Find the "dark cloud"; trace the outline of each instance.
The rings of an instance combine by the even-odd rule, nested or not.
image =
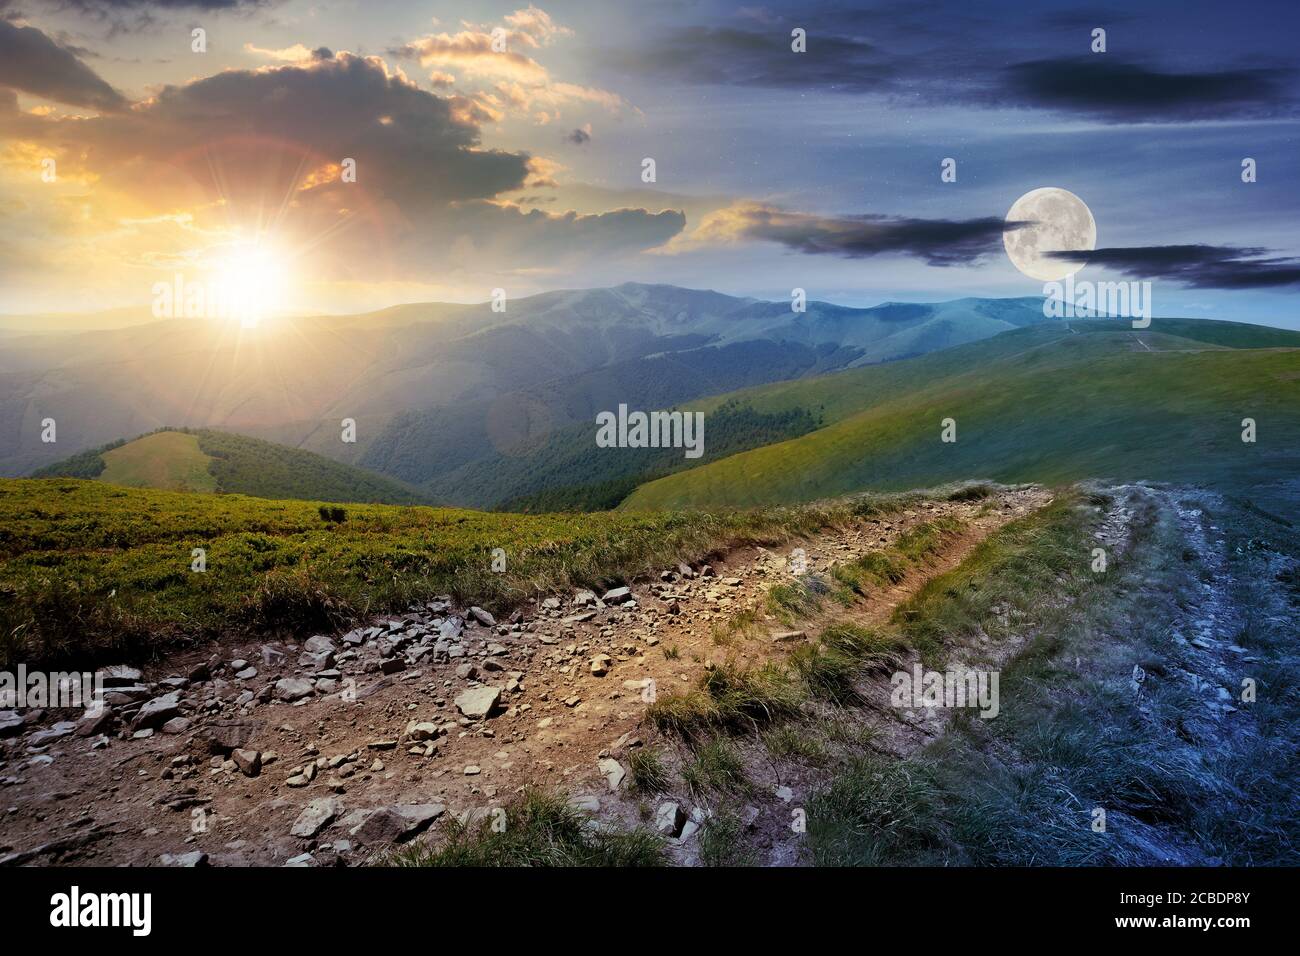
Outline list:
[[[565,136],[565,140],[570,143],[576,145],[584,145],[592,140],[592,136],[588,130],[581,128],[576,128]]]
[[[683,29],[642,51],[621,51],[610,61],[621,67],[654,74],[683,83],[774,88],[821,88],[849,92],[868,92],[884,90],[895,79],[897,70],[892,58],[867,40],[843,34],[842,28],[823,31],[809,30],[806,53],[792,53],[790,29],[784,26],[757,29],[728,27]]]
[[[827,217],[789,212],[766,206],[750,204],[726,209],[702,229],[705,235],[772,241],[806,254],[862,258],[891,254],[915,257],[935,266],[966,265],[1002,248],[1002,234],[1009,226],[1000,216],[962,220],[925,219],[866,215],[838,217]]]
[[[1190,244],[1099,249],[1089,252],[1053,252],[1048,256],[1066,261],[1098,265],[1138,279],[1167,279],[1193,288],[1228,289],[1248,289],[1273,288],[1300,285],[1300,258],[1270,256],[1265,248]]]
[[[58,44],[38,28],[18,25],[0,18],[0,86],[38,96],[67,105],[109,111],[124,110],[128,104],[126,99],[80,60],[72,50]]]
[[[483,148],[478,124],[451,99],[424,90],[377,58],[340,53],[330,58],[322,48],[305,62],[253,70],[228,70],[181,85],[169,85],[126,111],[77,120],[25,113],[0,94],[0,137],[43,144],[59,155],[60,173],[94,175],[101,189],[135,204],[138,216],[174,209],[217,218],[195,222],[213,229],[239,225],[254,235],[275,215],[278,229],[308,245],[342,275],[389,266],[395,276],[427,275],[453,257],[482,270],[542,265],[579,252],[599,256],[661,245],[685,226],[681,213],[626,209],[586,216],[526,212],[499,197],[541,181],[538,165],[528,153]],[[343,182],[340,174],[345,158],[355,161],[356,182]]]
[[[887,4],[871,9],[821,8],[784,16],[749,17],[727,27],[691,26],[651,38],[639,49],[611,51],[603,59],[611,69],[629,70],[684,84],[789,89],[889,96],[901,102],[934,105],[966,103],[987,108],[1022,108],[1083,115],[1108,122],[1166,122],[1295,114],[1297,103],[1293,70],[1265,66],[1173,72],[1119,58],[1115,52],[1059,57],[1059,52],[1087,50],[1087,26],[1117,26],[1133,17],[1100,10],[1068,10],[1026,19],[1013,30],[993,11],[973,5],[937,16],[916,4]],[[807,53],[792,53],[790,31],[797,26],[807,31]]]
[[[1272,69],[1252,69],[1178,73],[1162,72],[1116,59],[1109,54],[1074,58],[1031,61],[1007,68],[1003,85],[992,98],[998,105],[1029,106],[1088,114],[1112,121],[1165,121],[1210,118],[1225,119],[1274,113],[1285,108],[1287,71]]]

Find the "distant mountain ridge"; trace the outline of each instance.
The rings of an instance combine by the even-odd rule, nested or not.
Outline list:
[[[505,312],[494,312],[488,303],[402,305],[367,314],[276,319],[245,333],[226,323],[181,319],[83,331],[10,332],[0,353],[0,474],[20,475],[82,450],[171,425],[241,433],[362,466],[426,488],[450,504],[465,500],[454,476],[461,469],[528,454],[550,435],[620,403],[643,408],[662,407],[769,382],[805,377],[942,349],[1044,321],[1039,299],[965,299],[932,305],[891,303],[858,309],[812,300],[800,314],[785,301],[774,302],[669,286],[631,283],[612,288],[550,292],[507,301]],[[58,443],[42,443],[40,423],[48,417],[58,422]],[[357,442],[340,442],[340,422],[347,417],[357,422]]]

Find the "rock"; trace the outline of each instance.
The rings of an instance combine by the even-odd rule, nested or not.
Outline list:
[[[299,868],[316,866],[315,860],[311,853],[304,853],[288,859],[283,866]]]
[[[75,732],[78,737],[90,737],[107,732],[115,722],[115,718],[111,710],[106,706],[102,706],[96,711],[88,711],[77,723]],[[3,727],[3,718],[0,716],[0,737],[4,736]]]
[[[792,801],[794,796],[793,790],[787,786],[778,786],[774,792],[778,799],[782,800],[783,802],[788,803]]]
[[[349,834],[363,843],[372,845],[402,842],[417,835],[445,813],[446,807],[441,804],[412,804],[382,807],[367,814],[363,822],[349,830]]]
[[[261,754],[257,751],[241,748],[231,751],[231,758],[241,772],[248,777],[256,777],[261,771]]]
[[[673,838],[680,836],[687,819],[687,815],[677,802],[668,801],[661,804],[657,810],[654,825],[657,832]]]
[[[555,597],[547,597],[541,603],[541,608],[544,610],[558,610],[560,606],[560,600]]]
[[[32,747],[40,747],[73,733],[77,728],[77,723],[70,721],[59,721],[47,729],[35,732],[28,738],[28,745]]]
[[[468,615],[485,627],[494,627],[496,624],[495,618],[489,613],[480,607],[473,606],[468,609]]]
[[[601,809],[600,799],[596,796],[591,794],[582,794],[571,797],[568,802],[572,806],[578,809],[592,814],[599,813]]]
[[[394,674],[405,670],[405,663],[401,658],[393,657],[381,661],[380,668],[381,672],[386,675]]]
[[[578,606],[594,606],[597,601],[596,595],[591,590],[578,590],[575,594],[571,602]]]
[[[601,600],[606,604],[620,604],[632,599],[631,589],[627,587],[620,587],[611,590],[605,593]]]
[[[104,687],[113,688],[136,685],[142,680],[142,672],[138,669],[124,665],[115,665],[107,668],[100,672]]]
[[[805,632],[801,630],[793,630],[789,631],[774,631],[770,633],[770,638],[773,643],[789,643],[802,640],[806,637]]]
[[[393,739],[383,739],[371,741],[367,744],[368,749],[383,751],[395,749],[397,745],[397,741]]]
[[[467,765],[463,772],[465,776],[470,776],[479,775],[481,772],[481,767],[477,765]]]
[[[605,758],[598,761],[597,765],[600,772],[605,777],[610,790],[615,792],[622,785],[627,773],[619,762],[612,758]]]
[[[598,654],[593,656],[590,662],[590,671],[595,676],[603,676],[608,673],[609,669],[612,664],[612,658],[605,654]]]
[[[454,702],[456,707],[465,717],[472,719],[482,719],[488,717],[500,700],[501,694],[501,688],[485,686],[466,690],[456,697]]]
[[[15,711],[8,710],[6,711],[0,711],[0,738],[4,738],[18,735],[24,726],[25,722],[22,716]]]
[[[336,646],[330,638],[318,635],[310,638],[304,642],[303,648],[306,653],[313,654],[332,653],[337,650]]]
[[[750,805],[742,809],[741,818],[742,824],[748,829],[753,829],[756,825],[760,812],[757,807]]]
[[[341,802],[334,797],[315,799],[305,807],[291,828],[291,835],[304,838],[313,838],[336,818],[343,808]]]
[[[244,748],[263,726],[260,722],[252,720],[236,719],[237,720],[214,721],[204,727],[199,738],[210,754],[218,755],[228,755],[237,748]]]
[[[456,672],[457,678],[463,680],[470,680],[476,678],[478,674],[478,670],[477,666],[471,663],[466,663],[458,666]]]
[[[406,734],[409,739],[418,741],[435,739],[439,733],[439,726],[431,722],[423,722],[411,721],[406,728]]]
[[[283,678],[274,684],[276,697],[284,701],[293,701],[310,696],[314,691],[313,681],[301,678]]]
[[[197,850],[192,852],[176,855],[165,853],[160,856],[160,861],[163,866],[176,867],[199,867],[208,865],[208,853]]]
[[[158,727],[175,717],[180,716],[180,691],[173,692],[154,698],[145,703],[137,715],[133,726],[136,730],[154,728]]]
[[[250,667],[252,666],[240,670],[234,675],[237,680],[251,680],[257,677],[259,672],[256,667]]]
[[[171,735],[178,735],[186,733],[189,729],[191,725],[191,721],[187,718],[183,717],[175,717],[163,724],[161,730],[163,733]]]
[[[207,681],[211,679],[211,667],[206,663],[199,663],[190,670],[188,674],[188,679],[193,683],[199,683]]]

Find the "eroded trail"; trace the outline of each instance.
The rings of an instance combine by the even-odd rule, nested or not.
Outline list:
[[[175,658],[154,673],[117,672],[105,718],[61,723],[54,714],[7,725],[0,794],[0,863],[355,865],[390,843],[411,841],[444,817],[486,814],[528,784],[560,789],[601,818],[646,825],[646,806],[627,792],[627,755],[653,733],[643,719],[650,698],[693,685],[707,669],[724,660],[743,665],[781,657],[826,622],[814,612],[791,626],[773,613],[768,591],[791,580],[791,559],[799,548],[813,575],[893,545],[910,530],[943,517],[955,524],[941,551],[891,586],[869,593],[845,611],[864,623],[880,622],[931,577],[957,565],[990,533],[1052,500],[1042,488],[1000,489],[982,500],[926,502],[903,511],[864,519],[773,551],[746,548],[599,596],[587,591],[533,602],[504,621],[441,600],[338,636],[316,636],[302,643],[249,644]],[[676,824],[673,853],[685,863],[694,859],[691,822]],[[785,798],[778,787],[755,812],[780,816]]]

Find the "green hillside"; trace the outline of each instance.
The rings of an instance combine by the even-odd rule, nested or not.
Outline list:
[[[1137,331],[1108,320],[1051,324],[1004,333],[993,339],[902,362],[748,390],[722,398],[767,414],[798,408],[817,410],[828,426],[803,436],[736,455],[643,485],[622,504],[629,509],[742,506],[811,500],[863,489],[895,489],[974,477],[1008,481],[1061,482],[1085,477],[1200,481],[1277,505],[1300,497],[1300,333],[1240,324],[1197,320],[1158,320],[1151,330]],[[1241,439],[1243,418],[1255,419],[1258,440],[1250,445]],[[957,442],[941,442],[941,421],[956,420]]]
[[[250,495],[265,498],[400,504],[428,503],[428,498],[392,479],[309,452],[252,438],[214,430],[162,429],[128,442],[118,442],[84,452],[36,471],[32,478],[92,478],[109,484],[163,490]]]
[[[499,611],[536,594],[569,587],[609,585],[735,544],[770,543],[845,519],[852,509],[885,507],[881,502],[842,503],[833,507],[726,513],[657,514],[519,515],[436,508],[357,505],[324,509],[315,503],[116,487],[97,481],[0,479],[0,669],[17,660],[29,664],[147,657],[169,644],[249,631],[324,629],[387,610],[401,610],[445,592]],[[205,550],[206,570],[192,570],[195,548]],[[505,571],[493,570],[495,548],[504,553]]]

